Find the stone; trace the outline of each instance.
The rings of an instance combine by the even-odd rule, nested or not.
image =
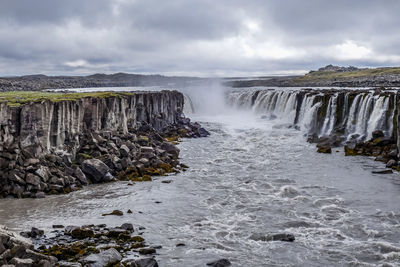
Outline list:
[[[89,184],[88,180],[86,176],[79,167],[77,167],[74,172],[75,176],[82,185],[87,185]]]
[[[35,193],[35,198],[45,198],[45,193],[43,192],[39,192]]]
[[[118,216],[123,216],[123,212],[119,210],[114,210],[110,213],[106,213],[101,215],[104,216],[113,215]]]
[[[43,182],[47,182],[49,179],[50,171],[49,173],[49,168],[44,166],[40,166],[40,168],[35,171],[35,174],[41,178]]]
[[[130,223],[125,223],[121,225],[120,228],[130,231],[134,231],[132,230],[134,229],[132,224]]]
[[[140,148],[140,153],[143,154],[149,154],[154,153],[154,151],[153,147],[143,146]]]
[[[177,159],[179,155],[180,150],[176,146],[169,142],[163,142],[160,147],[168,153],[174,156],[174,159]]]
[[[131,265],[129,266],[134,267],[158,267],[158,264],[156,260],[152,258],[147,258],[145,259],[141,259],[134,261],[135,262]]]
[[[293,234],[289,233],[278,233],[274,234],[270,234],[266,235],[262,234],[252,234],[250,237],[250,239],[257,241],[280,241],[291,242],[295,241],[295,238]]]
[[[94,237],[94,231],[91,229],[84,228],[80,227],[77,227],[71,231],[71,236],[74,238],[79,239],[83,239],[87,238]]]
[[[206,137],[210,135],[210,133],[205,129],[201,127],[201,129],[200,127],[197,131],[199,136],[202,137]]]
[[[388,161],[386,165],[387,168],[392,168],[390,167],[397,166],[398,165],[397,161],[393,159],[392,159]]]
[[[231,266],[231,262],[227,259],[221,259],[216,261],[208,263],[207,262],[207,266],[216,267],[224,267]]]
[[[31,173],[28,173],[26,176],[26,183],[37,186],[39,185],[41,180],[39,179],[41,178]]]
[[[139,249],[139,253],[143,255],[147,255],[156,253],[156,249],[149,247],[147,248],[141,248]]]
[[[328,154],[332,153],[332,150],[330,146],[326,145],[322,145],[318,146],[317,152],[319,153],[323,153]]]
[[[110,171],[107,165],[106,165],[101,161],[97,159],[88,159],[82,162],[82,170],[84,174],[95,182],[100,182],[104,180],[106,175]]]
[[[33,261],[32,259],[26,259],[14,258],[8,263],[15,265],[17,267],[32,267],[34,262]]]
[[[81,267],[82,265],[81,263],[77,262],[72,262],[60,261],[56,264],[60,267]]]
[[[129,148],[125,145],[121,145],[120,150],[121,157],[128,157],[130,156],[130,152]]]
[[[373,174],[390,174],[394,172],[390,169],[386,169],[388,170],[382,170],[372,171]]]
[[[83,259],[82,263],[90,267],[100,267],[111,266],[114,264],[116,264],[122,260],[122,257],[120,253],[114,248],[109,249],[101,252],[97,254],[92,254],[88,256]]]
[[[376,130],[372,132],[372,139],[376,139],[382,137],[384,137],[384,135],[383,131],[379,130]]]
[[[22,178],[15,173],[11,173],[9,176],[9,178],[11,181],[16,182],[22,185],[25,185],[26,183]]]
[[[25,167],[26,167],[38,164],[40,162],[39,159],[35,158],[30,158],[26,160],[25,159],[24,166]]]

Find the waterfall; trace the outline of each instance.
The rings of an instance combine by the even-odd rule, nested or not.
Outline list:
[[[289,122],[298,127],[305,135],[316,135],[320,137],[338,134],[345,137],[346,140],[357,140],[364,141],[372,138],[372,132],[379,129],[383,131],[386,137],[392,136],[393,125],[394,107],[390,107],[390,103],[394,103],[395,99],[395,93],[388,91],[384,93],[376,93],[372,91],[364,90],[311,90],[307,89],[299,90],[267,89],[269,90],[236,90],[229,92],[227,97],[229,105],[236,108],[251,110],[256,114],[271,115],[270,118],[278,118]]]

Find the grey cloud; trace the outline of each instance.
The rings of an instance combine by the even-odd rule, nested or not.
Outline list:
[[[124,71],[129,72],[178,73],[199,73],[205,75],[243,73],[248,75],[280,71],[314,69],[326,64],[374,66],[400,64],[400,37],[397,33],[400,17],[396,14],[400,8],[400,1],[358,0],[335,1],[309,0],[305,1],[295,0],[268,1],[260,0],[223,0],[217,1],[173,0],[169,1],[151,0],[71,0],[65,1],[43,0],[1,0],[0,5],[0,74],[26,74],[30,73],[65,74]],[[348,51],[340,58],[342,44]],[[66,64],[71,62],[82,62],[86,64]]]

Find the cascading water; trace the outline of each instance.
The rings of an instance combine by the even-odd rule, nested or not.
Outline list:
[[[373,131],[378,129],[383,131],[386,137],[392,136],[393,125],[394,105],[389,103],[394,103],[395,95],[393,92],[378,93],[371,91],[362,90],[358,91],[352,90],[331,90],[327,91],[317,90],[269,90],[247,90],[233,91],[228,94],[228,102],[231,106],[242,109],[250,109],[256,113],[273,115],[290,122],[299,127],[307,135],[316,135],[320,137],[327,136],[338,133],[345,136],[347,140],[357,140],[364,141],[371,138]]]

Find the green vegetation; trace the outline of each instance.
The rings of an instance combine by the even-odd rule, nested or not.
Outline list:
[[[133,93],[123,92],[96,92],[74,93],[62,93],[54,92],[32,91],[11,91],[7,92],[0,92],[0,102],[7,102],[9,106],[18,106],[22,105],[26,103],[35,102],[49,101],[54,102],[67,101],[71,101],[76,100],[87,97],[103,98],[114,97],[120,97],[130,95]]]
[[[357,78],[377,76],[384,75],[400,75],[400,67],[387,67],[385,68],[365,69],[361,69],[353,71],[335,72],[337,71],[317,71],[311,72],[301,77],[295,78],[294,81],[297,82],[313,81],[324,80],[346,79],[353,78]]]

